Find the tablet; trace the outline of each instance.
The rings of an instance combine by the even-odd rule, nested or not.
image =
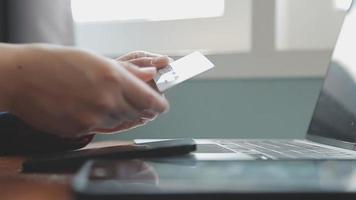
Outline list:
[[[172,159],[158,159],[149,161],[139,160],[114,161],[91,161],[85,164],[73,180],[73,191],[78,199],[123,199],[127,200],[140,199],[167,199],[171,200],[180,199],[251,199],[299,199],[303,198],[337,199],[356,197],[356,161],[283,161],[199,161],[195,162],[180,160],[176,162]]]

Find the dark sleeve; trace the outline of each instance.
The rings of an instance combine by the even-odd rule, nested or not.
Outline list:
[[[7,113],[0,113],[0,155],[25,155],[43,153],[48,153],[59,152],[78,149],[85,146],[93,140],[93,136],[87,136],[75,139],[66,139],[62,138],[46,133],[37,130],[31,127],[15,116]]]

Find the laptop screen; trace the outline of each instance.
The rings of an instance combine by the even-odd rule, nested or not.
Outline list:
[[[325,81],[324,85],[317,103],[308,132],[308,136],[319,136],[324,138],[340,140],[345,142],[356,143],[356,9],[356,5],[354,5],[347,15],[340,34]]]

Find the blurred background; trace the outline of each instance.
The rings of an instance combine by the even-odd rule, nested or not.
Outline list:
[[[171,110],[154,122],[144,127],[118,135],[97,137],[97,140],[144,138],[179,138],[184,137],[207,138],[301,138],[305,135],[324,76],[326,72],[330,56],[340,30],[348,1],[344,0],[149,0],[72,0],[73,13],[76,24],[76,42],[78,47],[93,50],[107,56],[115,57],[133,50],[146,50],[163,54],[178,58],[196,50],[203,51],[216,66],[214,70],[168,91],[166,95],[171,103]]]

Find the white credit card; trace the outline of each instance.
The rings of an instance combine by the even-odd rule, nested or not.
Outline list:
[[[163,69],[159,70],[157,75],[154,80],[160,92],[164,92],[174,86],[192,78],[215,67],[214,64],[207,59],[201,52],[195,52],[191,54],[173,62],[170,65]]]

